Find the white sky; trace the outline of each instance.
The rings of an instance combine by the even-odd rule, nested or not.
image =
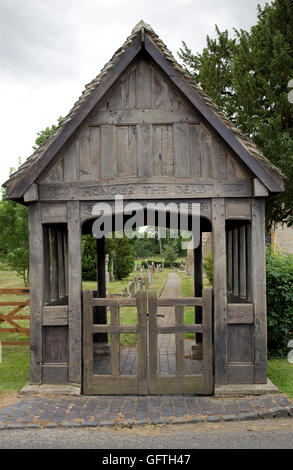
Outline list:
[[[10,168],[18,166],[19,156],[23,162],[31,153],[37,132],[56,122],[60,115],[65,116],[80,95],[86,83],[93,79],[108,60],[130,34],[132,29],[141,19],[150,24],[176,57],[183,39],[194,52],[200,52],[205,45],[206,34],[214,36],[214,25],[218,24],[221,30],[227,29],[232,33],[233,27],[247,29],[257,22],[257,4],[264,5],[265,0],[11,0],[0,0],[0,107],[1,150],[0,159],[0,185],[8,178]]]

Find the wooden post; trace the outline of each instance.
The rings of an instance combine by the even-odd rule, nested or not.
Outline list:
[[[51,300],[57,300],[59,297],[59,289],[58,268],[58,257],[57,238],[57,234],[56,230],[52,229],[50,229],[51,249]]]
[[[97,278],[97,289],[99,298],[106,298],[106,286],[105,263],[105,237],[99,238],[96,239],[96,256]],[[94,322],[97,324],[107,324],[107,310],[105,306],[100,306],[98,307],[94,307]],[[94,335],[94,343],[108,343],[108,337],[107,333],[98,333]]]
[[[50,264],[50,248],[49,229],[44,227],[43,231],[44,243],[44,303],[49,303],[51,299],[51,285]]]
[[[59,289],[59,299],[64,298],[65,296],[65,272],[64,255],[63,234],[62,232],[58,231],[57,234],[58,259],[58,269]]]
[[[251,237],[251,223],[250,223],[246,225],[246,298],[248,302],[252,302],[252,263],[251,256],[252,258]]]
[[[238,233],[238,229],[236,228],[237,229],[233,229],[233,276],[232,291],[233,295],[238,296],[239,294],[239,244]]]
[[[225,198],[214,198],[212,204],[213,239],[213,278],[214,300],[214,332],[215,354],[215,383],[218,385],[223,385],[228,383],[227,370],[227,296],[226,265],[226,242],[225,219]]]
[[[69,307],[69,381],[74,383],[81,384],[81,359],[82,355],[81,346],[81,319],[82,315],[81,304],[82,278],[81,238],[80,215],[80,205],[78,201],[68,201],[68,285],[69,297],[68,301]]]
[[[66,231],[67,232],[63,232],[63,238],[64,256],[64,261],[65,279],[65,295],[68,295],[68,232]]]
[[[243,225],[239,230],[239,294],[241,298],[246,299],[246,244],[245,225]]]
[[[252,299],[254,306],[254,315],[255,319],[254,330],[255,354],[255,383],[267,383],[267,333],[266,310],[266,270],[265,247],[265,203],[263,198],[257,198],[253,200],[252,207],[251,241],[252,257]]]
[[[202,297],[203,286],[202,273],[202,231],[200,234],[200,239],[199,246],[194,249],[194,297]],[[195,307],[195,324],[202,324],[202,307]],[[195,333],[196,343],[202,343],[202,335],[198,333]]]
[[[43,230],[41,218],[41,203],[31,203],[28,210],[29,222],[29,252],[30,274],[30,383],[35,384],[41,383],[42,353],[42,319],[43,297],[44,254],[43,237]]]
[[[231,229],[230,228],[227,232],[227,275],[228,291],[231,292],[232,290],[233,269],[233,233]]]

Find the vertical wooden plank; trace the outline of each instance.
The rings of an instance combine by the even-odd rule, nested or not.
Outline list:
[[[215,353],[215,380],[217,385],[223,385],[228,383],[227,372],[227,296],[226,265],[226,241],[225,218],[225,198],[214,198],[212,204],[213,239],[213,278],[214,300],[214,330]]]
[[[41,220],[41,203],[30,203],[28,208],[29,226],[29,251],[30,273],[30,383],[35,384],[41,383],[42,348],[42,319],[43,297],[43,284],[44,262],[43,231]]]
[[[149,390],[151,394],[155,387],[158,367],[158,346],[157,323],[157,295],[156,291],[148,291],[148,302],[149,324],[149,382]]]
[[[238,229],[236,228],[237,229],[233,229],[233,284],[232,291],[234,295],[238,296],[239,294],[239,244],[238,233]]]
[[[117,164],[118,176],[128,176],[130,173],[129,163],[128,140],[128,126],[119,127],[121,126],[117,127],[116,128],[117,150]]]
[[[132,176],[136,176],[137,174],[137,137],[136,126],[129,126],[128,129],[128,144],[129,164],[129,175]]]
[[[112,375],[115,376],[119,376],[120,372],[120,333],[111,333],[111,351],[112,371]],[[113,304],[112,303],[110,307],[111,311],[111,324],[112,326],[119,325],[119,309],[118,305]]]
[[[239,228],[239,293],[240,297],[246,299],[246,248],[245,229],[245,225],[243,225],[243,226]]]
[[[153,177],[153,157],[151,149],[152,149],[152,126],[149,124],[138,124],[137,128],[138,146],[138,177]]]
[[[49,229],[44,227],[43,231],[44,243],[44,303],[46,303],[50,302],[51,298],[51,281],[50,270],[51,272],[50,265],[50,246],[49,233]]]
[[[56,230],[52,229],[50,229],[51,251],[51,299],[56,301],[59,297],[59,288],[58,267],[58,253],[57,238],[57,234]]]
[[[80,214],[80,205],[79,201],[68,201],[68,286],[68,291],[69,297],[68,301],[69,307],[69,381],[75,383],[81,383],[81,295],[82,283],[81,268],[82,264],[81,253],[81,237]]]
[[[213,178],[220,179],[226,179],[227,177],[227,158],[225,150],[222,144],[217,138],[213,138],[213,148],[212,169],[212,174]]]
[[[248,302],[252,302],[252,262],[251,255],[252,257],[251,236],[251,223],[250,223],[246,225],[246,297]]]
[[[201,125],[200,135],[201,153],[201,168],[202,176],[203,178],[207,178],[211,177],[211,172],[212,150],[212,140],[211,136],[207,130]]]
[[[232,289],[233,269],[233,233],[231,229],[230,228],[227,232],[227,279],[228,289],[231,293]]]
[[[64,255],[64,260],[65,278],[65,292],[67,296],[68,294],[68,232],[66,231],[67,232],[63,232],[63,237]]]
[[[173,135],[173,125],[163,125],[162,128],[162,176],[174,176],[174,158]]]
[[[65,296],[65,276],[64,255],[63,234],[63,233],[59,231],[57,233],[57,239],[58,259],[58,270],[59,290],[59,298],[61,298]]]
[[[91,176],[91,180],[95,181],[99,180],[100,174],[100,127],[91,127],[89,128],[90,136],[90,156]]]
[[[198,247],[194,249],[194,297],[202,297],[203,286],[202,269],[202,231],[200,234],[200,242]],[[195,309],[195,323],[200,324],[202,323],[202,307],[196,306]],[[201,334],[195,333],[196,343],[202,343],[202,338]]]
[[[176,178],[191,178],[191,170],[189,150],[189,125],[186,123],[175,123],[173,127],[174,137],[174,152],[175,174]]]
[[[115,132],[115,125],[102,125],[101,128],[101,175],[102,179],[107,180],[115,178],[116,174],[116,162],[117,158],[115,141],[116,143]]]
[[[176,376],[184,376],[185,361],[184,352],[184,333],[180,332],[176,332],[175,337],[176,335]],[[176,326],[183,326],[184,322],[184,307],[180,306],[175,306],[175,322]]]
[[[136,95],[136,108],[152,108],[152,99],[151,86],[152,84],[151,69],[149,65],[145,60],[141,60],[138,64],[137,69],[137,79],[136,86],[137,84]]]
[[[201,177],[201,157],[200,134],[200,126],[196,124],[192,124],[194,125],[189,125],[189,149],[190,153],[191,171],[193,177]]]
[[[160,77],[158,77],[156,73],[152,69],[152,82],[153,102],[153,107],[156,108],[165,108],[166,106],[166,83],[163,82]]]
[[[89,128],[84,128],[79,136],[79,181],[91,181],[91,166],[90,143],[90,133]]]
[[[136,295],[137,308],[138,320],[138,365],[138,395],[146,395],[148,391],[147,389],[148,381],[148,371],[147,364],[148,360],[147,339],[147,291],[139,290]]]
[[[205,379],[209,382],[207,387],[212,391],[213,387],[212,374],[212,361],[213,355],[212,332],[212,296],[213,292],[212,289],[203,289],[203,325],[203,370],[208,374]]]
[[[92,291],[87,290],[83,292],[83,383],[84,393],[90,393],[91,389],[93,370],[93,349],[92,326],[93,322],[92,317],[92,307],[91,302],[93,295]]]
[[[163,174],[162,171],[163,160],[162,157],[162,131],[161,126],[152,126],[152,144],[153,166],[153,175],[156,176],[160,176]]]
[[[255,198],[252,203],[251,241],[252,259],[252,299],[254,306],[255,323],[254,326],[255,370],[255,383],[266,383],[267,379],[267,331],[266,308],[266,271],[265,248],[265,203],[264,198]]]
[[[66,151],[63,158],[64,174],[64,182],[68,183],[70,182],[74,182],[78,181],[78,170],[77,172],[78,164],[78,141],[79,140],[75,139]]]

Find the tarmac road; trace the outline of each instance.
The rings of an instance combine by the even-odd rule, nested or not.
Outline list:
[[[293,419],[287,418],[285,419],[275,419],[261,420],[254,422],[221,423],[209,424],[211,423],[172,425],[142,426],[130,429],[126,428],[86,428],[50,429],[0,430],[0,449],[141,449],[239,449],[293,449]]]

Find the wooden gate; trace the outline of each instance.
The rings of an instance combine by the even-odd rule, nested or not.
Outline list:
[[[158,394],[191,394],[208,395],[213,393],[213,372],[212,359],[213,355],[212,334],[212,289],[204,289],[202,298],[158,298],[155,291],[138,291],[136,298],[93,298],[93,291],[83,291],[83,393],[90,395],[123,395],[130,394],[135,395]],[[168,374],[162,375],[158,367],[160,350],[158,343],[158,335],[175,335],[174,347],[171,351],[174,355],[174,371]],[[122,365],[120,345],[120,334],[136,334],[137,339],[136,348],[133,355],[137,365],[131,372],[122,372]],[[193,360],[192,372],[186,368],[186,361],[192,361],[191,357],[187,358],[184,349],[184,337],[186,333],[202,333],[202,360]],[[106,353],[102,351],[102,362],[109,365],[102,370],[100,366],[96,371],[93,334],[104,333],[110,334],[111,338],[109,349]],[[186,306],[202,307],[202,324],[184,324],[184,310]],[[158,320],[160,316],[157,309],[161,307],[175,307],[175,320],[173,325],[160,326]],[[120,311],[121,307],[137,307],[137,324],[121,324]],[[93,324],[93,307],[105,307],[110,309],[110,317],[107,324]]]

